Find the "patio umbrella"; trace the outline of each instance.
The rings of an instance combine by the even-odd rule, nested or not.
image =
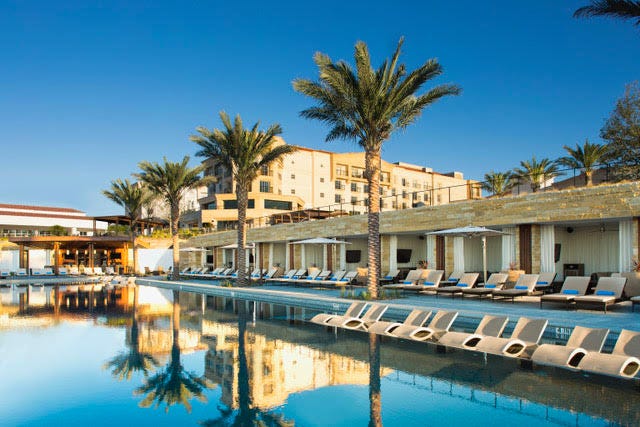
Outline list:
[[[206,252],[206,250],[205,248],[187,247],[185,248],[180,248],[179,250],[182,252]]]
[[[483,279],[486,283],[487,278],[486,243],[486,237],[491,236],[507,235],[510,234],[501,231],[478,226],[468,225],[470,226],[448,229],[426,233],[426,235],[436,235],[454,237],[464,237],[468,238],[481,237],[482,241],[483,257]]]
[[[238,247],[237,243],[233,243],[225,246],[220,247],[220,248],[225,249],[237,249]],[[255,243],[252,242],[252,243],[245,244],[245,249],[252,249],[255,247]]]

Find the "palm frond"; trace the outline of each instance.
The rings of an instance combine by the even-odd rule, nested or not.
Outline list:
[[[635,25],[640,25],[640,1],[634,0],[592,0],[590,5],[581,7],[574,12],[574,17],[579,18],[587,18],[599,16],[607,16],[625,19],[630,19],[635,20]]]

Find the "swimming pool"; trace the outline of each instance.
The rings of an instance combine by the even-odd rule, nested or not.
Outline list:
[[[517,361],[462,352],[439,352],[435,346],[376,337],[369,334],[322,328],[303,321],[314,312],[273,304],[269,305],[149,287],[125,288],[108,298],[88,298],[80,291],[28,309],[18,314],[12,304],[3,304],[0,336],[0,421],[4,425],[255,425],[259,419],[264,425],[289,425],[306,426],[383,424],[389,426],[438,424],[471,426],[510,422],[519,425],[638,425],[640,421],[640,398],[631,382],[589,378],[569,372],[523,368]],[[55,290],[45,288],[37,292],[51,293]]]

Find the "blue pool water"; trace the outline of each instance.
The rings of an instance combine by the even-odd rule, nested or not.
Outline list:
[[[172,291],[141,287],[137,291],[126,289],[112,295],[60,291],[58,300],[51,289],[38,291],[52,294],[41,301],[31,297],[33,304],[20,313],[12,303],[4,303],[0,312],[0,424],[12,426],[61,425],[175,425],[360,426],[378,420],[386,426],[511,424],[521,426],[552,425],[574,426],[637,425],[640,419],[639,393],[632,383],[585,377],[579,374],[526,368],[511,360],[457,352],[440,353],[434,346],[388,339],[380,340],[363,333],[328,330],[303,322],[299,316],[284,316],[285,308],[274,306],[258,311],[252,302],[238,302],[181,292],[177,304]]]

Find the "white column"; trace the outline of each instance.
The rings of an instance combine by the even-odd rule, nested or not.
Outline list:
[[[464,244],[464,237],[453,237],[453,264],[454,264],[453,268],[455,272],[461,271],[465,271]]]
[[[541,249],[540,259],[541,263],[540,272],[555,272],[555,227],[552,225],[540,225],[541,241]]]
[[[633,255],[633,219],[627,219],[619,221],[619,272],[627,272],[631,271]]]
[[[222,249],[222,264],[226,269],[227,265],[227,256],[226,258],[227,252],[226,254],[227,250],[226,249]]]
[[[287,242],[285,242],[285,272],[289,271],[291,269],[290,262],[290,257],[291,245]]]
[[[428,261],[428,265],[432,267],[435,266],[436,254],[436,235],[426,235],[426,261]]]
[[[322,270],[326,270],[328,265],[328,251],[327,246],[329,246],[325,244],[324,246],[323,244],[323,253]]]
[[[396,270],[398,266],[397,263],[397,252],[398,240],[397,235],[390,235],[389,238],[389,270],[391,271]]]
[[[273,243],[269,243],[268,246],[268,268],[270,268],[274,266],[274,249],[273,251],[274,246]]]
[[[298,246],[300,246],[301,256],[301,265],[298,267],[303,268],[307,268],[305,245],[306,246],[305,244],[302,244]]]
[[[501,269],[507,272],[510,268],[510,264],[516,260],[516,250],[515,246],[516,238],[516,227],[506,227],[501,230],[507,234],[502,236],[502,265]]]
[[[340,245],[339,262],[339,269],[342,270],[346,270],[346,244],[342,244]]]

